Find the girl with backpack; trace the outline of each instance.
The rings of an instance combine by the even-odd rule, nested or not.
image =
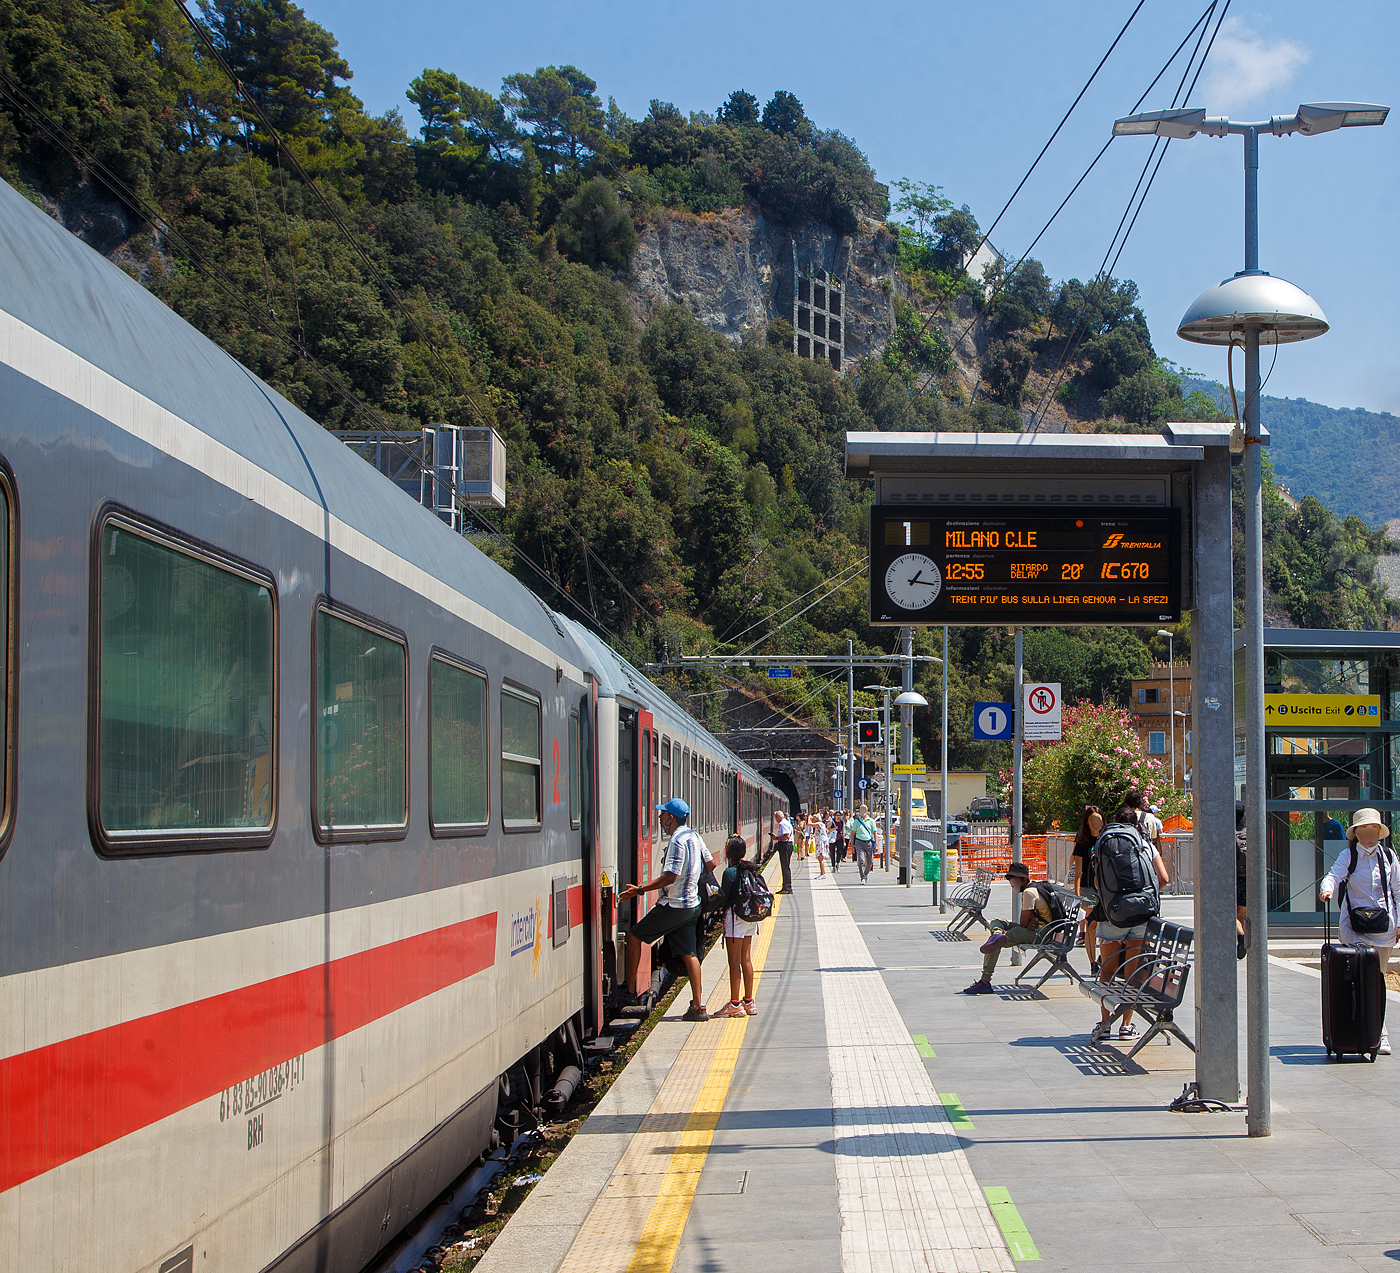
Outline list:
[[[728,961],[731,1001],[715,1015],[730,1018],[757,1015],[754,999],[754,973],[751,951],[752,938],[758,933],[759,920],[745,919],[738,911],[755,909],[749,899],[755,899],[758,911],[764,910],[763,897],[755,894],[766,894],[767,910],[771,911],[772,897],[758,865],[747,858],[746,843],[740,835],[730,835],[725,844],[726,867],[721,879],[715,908],[723,907],[723,933]],[[744,998],[740,999],[741,980]]]
[[[1400,866],[1394,851],[1379,842],[1389,834],[1376,809],[1363,808],[1356,813],[1346,833],[1348,842],[1319,886],[1319,896],[1326,906],[1337,892],[1341,893],[1338,926],[1342,944],[1366,944],[1376,949],[1383,982],[1397,939],[1397,920],[1400,916]],[[1391,1049],[1383,1020],[1379,1054],[1391,1055]]]

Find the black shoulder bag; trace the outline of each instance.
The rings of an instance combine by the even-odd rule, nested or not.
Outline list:
[[[1352,844],[1347,878],[1341,882],[1339,905],[1345,904],[1349,912],[1351,927],[1357,935],[1376,935],[1385,933],[1390,927],[1389,905],[1390,901],[1390,887],[1386,867],[1387,849],[1383,845],[1376,847],[1381,871],[1384,907],[1353,907],[1347,897],[1347,885],[1358,864],[1358,848]]]

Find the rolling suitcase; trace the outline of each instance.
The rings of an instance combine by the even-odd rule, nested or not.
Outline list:
[[[1335,1055],[1338,1059],[1348,1053],[1369,1054],[1370,1061],[1375,1062],[1384,1025],[1385,989],[1377,953],[1373,947],[1362,943],[1352,944],[1333,943],[1330,938],[1330,910],[1326,910],[1326,937],[1321,954],[1323,1042],[1329,1056]]]

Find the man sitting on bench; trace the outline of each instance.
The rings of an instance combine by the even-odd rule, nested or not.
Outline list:
[[[972,995],[992,993],[991,978],[1003,949],[1034,943],[1036,931],[1044,924],[1051,922],[1055,915],[1048,889],[1030,885],[1031,876],[1029,870],[1023,863],[1013,862],[1009,867],[1004,878],[1022,891],[1021,900],[1022,908],[1018,924],[1000,920],[992,920],[989,925],[993,934],[980,948],[984,956],[982,976],[961,993]]]

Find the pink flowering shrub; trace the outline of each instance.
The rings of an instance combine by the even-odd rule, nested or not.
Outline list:
[[[1026,830],[1042,831],[1057,823],[1062,830],[1072,833],[1078,826],[1086,805],[1097,805],[1110,815],[1130,789],[1139,788],[1150,803],[1161,804],[1161,817],[1190,813],[1190,797],[1172,787],[1168,765],[1160,758],[1147,755],[1137,735],[1133,716],[1123,708],[1084,701],[1064,707],[1061,742],[1027,745],[1023,778]],[[1001,775],[1009,790],[1011,776],[1008,770]]]

